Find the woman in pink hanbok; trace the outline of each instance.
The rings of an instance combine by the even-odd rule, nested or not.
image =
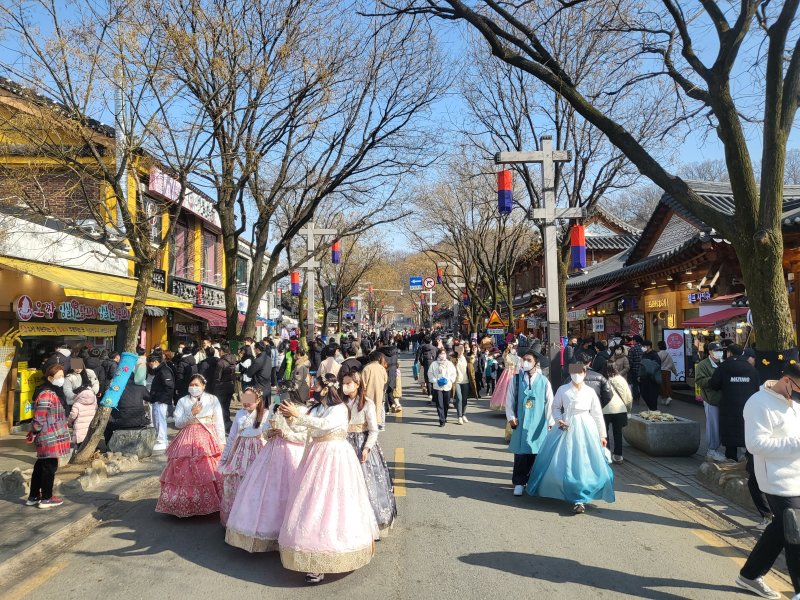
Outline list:
[[[248,470],[238,489],[227,523],[225,542],[250,552],[265,552],[278,550],[278,537],[286,511],[290,488],[304,453],[307,434],[306,427],[296,421],[290,425],[285,416],[271,407],[267,418],[268,428],[266,434],[268,441]],[[289,391],[289,398],[301,414],[305,413],[305,406],[296,389],[292,387]]]
[[[504,369],[497,382],[493,393],[490,400],[490,409],[497,411],[505,411],[506,404],[508,399],[507,397],[510,392],[510,388],[514,377],[517,373],[518,367],[518,359],[515,344],[509,344],[502,357]]]
[[[250,387],[242,392],[241,401],[243,408],[238,411],[233,420],[225,450],[221,457],[218,470],[223,480],[223,494],[220,512],[221,524],[226,525],[238,489],[248,469],[264,446],[264,439],[262,435],[263,428],[267,420],[263,399],[263,391],[259,388]]]
[[[221,405],[216,397],[205,392],[206,379],[200,374],[193,376],[189,383],[188,394],[179,400],[174,411],[175,426],[181,430],[166,450],[167,464],[160,478],[161,490],[155,511],[181,517],[211,514],[220,510],[222,492],[217,470],[219,459],[225,444],[225,430]]]
[[[286,569],[307,573],[306,583],[320,583],[326,573],[340,573],[353,571],[369,563],[374,553],[374,542],[379,536],[379,530],[359,461],[347,439],[350,418],[349,409],[338,392],[338,384],[333,374],[326,374],[321,402],[314,404],[305,415],[296,405],[284,401],[279,410],[292,421],[309,428],[308,446],[291,488],[289,506],[278,538],[282,564]]]

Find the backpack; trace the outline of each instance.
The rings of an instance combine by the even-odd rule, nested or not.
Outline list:
[[[654,382],[659,383],[661,380],[661,369],[659,364],[655,361],[646,358],[641,360],[640,367],[640,380],[644,374]]]

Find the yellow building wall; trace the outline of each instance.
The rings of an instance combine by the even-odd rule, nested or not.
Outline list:
[[[194,235],[194,281],[203,282],[202,271],[203,232],[202,224],[199,218],[193,219]]]

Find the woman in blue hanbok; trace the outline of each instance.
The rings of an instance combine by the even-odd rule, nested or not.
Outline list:
[[[605,448],[607,443],[606,432],[600,402],[595,392],[584,384],[586,368],[582,363],[570,364],[571,382],[558,388],[553,401],[552,416],[558,427],[550,430],[539,452],[527,486],[528,494],[565,500],[574,504],[574,513],[580,514],[585,512],[585,503],[597,499],[614,502],[613,477]]]

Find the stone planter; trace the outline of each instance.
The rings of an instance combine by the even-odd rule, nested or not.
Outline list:
[[[675,416],[676,421],[666,422],[656,422],[648,421],[636,415],[629,415],[628,424],[623,430],[623,437],[630,445],[652,456],[690,456],[697,452],[700,442],[700,423]]]

